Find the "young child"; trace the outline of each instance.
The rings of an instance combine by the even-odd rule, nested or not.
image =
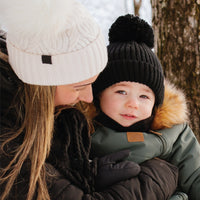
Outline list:
[[[95,132],[92,136],[92,151],[94,156],[102,156],[109,153],[129,148],[131,152],[128,159],[138,163],[157,157],[165,160],[179,167],[179,189],[188,195],[190,200],[195,200],[199,199],[200,182],[200,146],[195,136],[190,128],[187,124],[187,116],[186,101],[182,92],[178,90],[168,83],[164,81],[164,77],[162,67],[158,59],[152,50],[154,43],[154,37],[152,28],[144,21],[138,17],[127,15],[118,18],[111,27],[109,33],[108,57],[108,62],[107,66],[99,76],[93,85],[94,103],[99,114],[95,117]]]

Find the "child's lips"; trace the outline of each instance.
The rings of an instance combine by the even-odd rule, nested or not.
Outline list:
[[[131,120],[136,118],[136,116],[131,114],[122,114],[120,115],[126,119]]]

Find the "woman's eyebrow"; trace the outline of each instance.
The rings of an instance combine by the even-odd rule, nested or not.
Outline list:
[[[89,85],[93,84],[91,83],[93,82],[81,85],[77,85],[73,87],[75,88],[82,87]]]

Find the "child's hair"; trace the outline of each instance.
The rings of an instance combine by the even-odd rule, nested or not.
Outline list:
[[[136,16],[135,16],[129,14],[124,16],[120,16],[112,25],[109,31],[109,44],[107,48],[108,50],[108,62],[106,68],[102,71],[93,85],[94,102],[97,107],[99,107],[99,94],[105,89],[114,84],[118,82],[125,81],[132,81],[144,84],[151,88],[155,95],[155,106],[159,106],[163,102],[164,94],[164,77],[162,67],[157,57],[151,49],[153,48],[154,44],[154,36],[153,31],[151,27],[148,23]]]

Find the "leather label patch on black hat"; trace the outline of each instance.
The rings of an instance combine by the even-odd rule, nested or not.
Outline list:
[[[45,64],[52,64],[52,60],[51,56],[47,55],[42,55],[42,63]]]
[[[127,132],[127,138],[128,142],[144,142],[144,136],[142,132]]]

